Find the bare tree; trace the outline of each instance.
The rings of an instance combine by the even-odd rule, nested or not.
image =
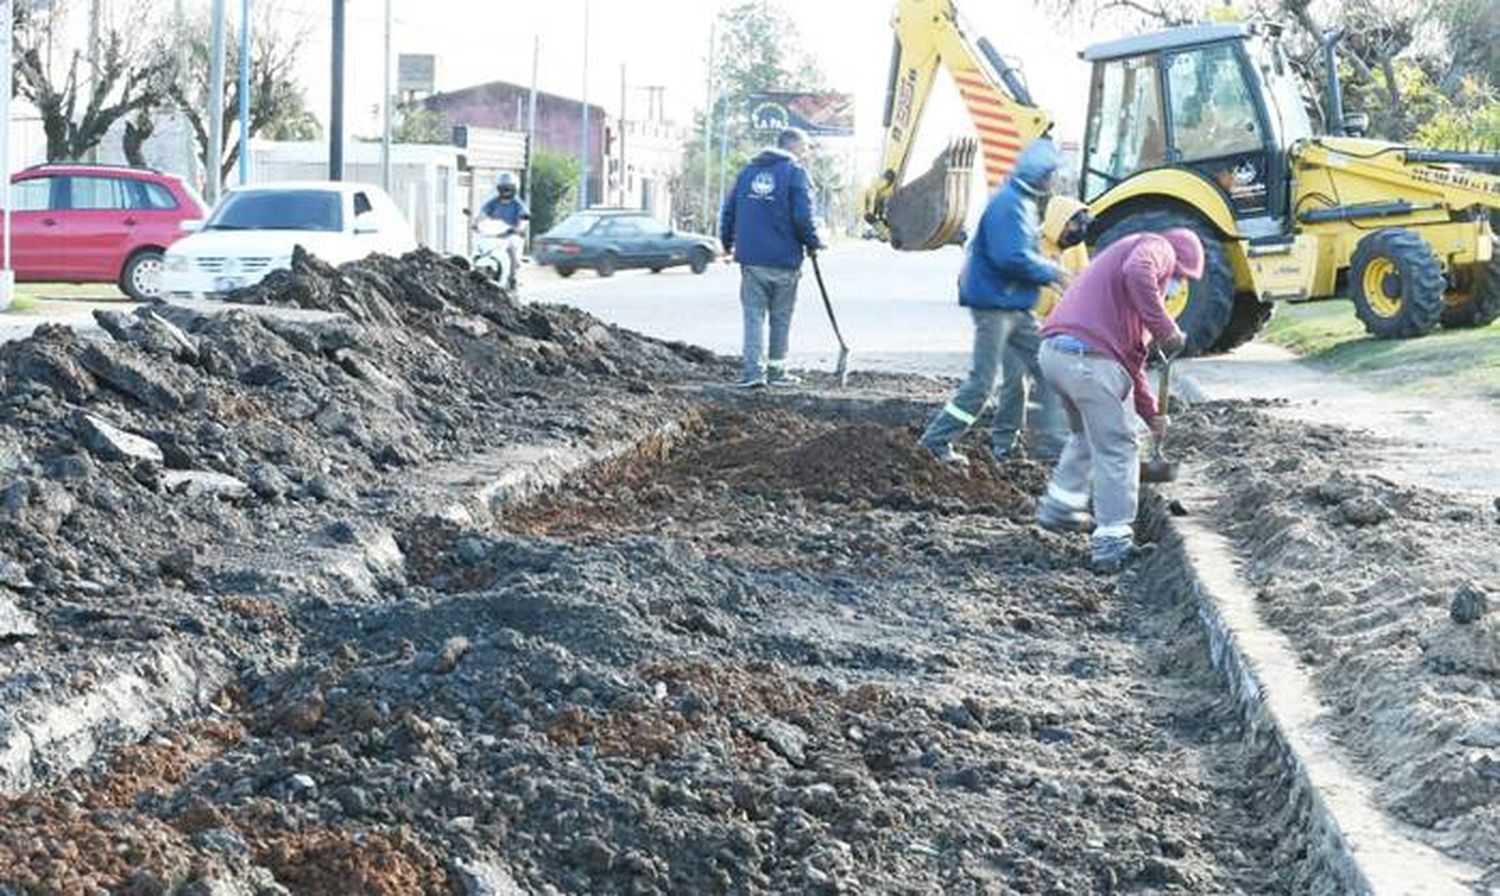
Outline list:
[[[14,77],[17,95],[31,102],[40,114],[47,141],[47,158],[52,161],[79,159],[96,147],[117,121],[158,105],[166,79],[165,56],[160,47],[162,29],[141,24],[154,18],[155,8],[150,2],[131,4],[132,25],[128,28],[113,20],[103,23],[97,60],[81,47],[54,59],[53,49],[65,41],[72,2],[57,0],[48,8],[40,10],[30,5],[16,4]]]
[[[307,111],[303,89],[294,77],[297,58],[309,35],[306,26],[290,31],[276,27],[283,19],[276,3],[259,3],[259,14],[252,24],[250,67],[249,136],[268,131],[316,136],[317,127]],[[209,89],[210,23],[205,17],[191,21],[179,39],[188,41],[188,69],[173,78],[165,91],[175,110],[185,118],[195,137],[202,163],[207,165],[211,128],[207,113]],[[239,41],[226,41],[226,99],[223,112],[222,176],[228,177],[238,163],[240,145],[238,127],[241,98],[238,79]]]

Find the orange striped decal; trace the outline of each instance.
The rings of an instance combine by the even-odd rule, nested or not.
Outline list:
[[[990,128],[979,124],[977,128],[981,139],[985,144],[1012,150],[1021,150],[1021,145],[1018,140],[1012,139],[1013,131]]]
[[[962,100],[974,123],[979,136],[986,182],[989,188],[998,187],[1011,172],[1021,149],[1021,131],[1017,126],[1009,101],[978,72],[965,72],[954,75]]]

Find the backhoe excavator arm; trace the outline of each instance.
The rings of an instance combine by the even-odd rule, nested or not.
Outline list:
[[[978,155],[990,190],[1005,180],[1024,144],[1051,128],[1049,116],[1035,106],[1021,78],[983,38],[976,43],[965,33],[953,0],[898,0],[891,26],[895,35],[883,122],[885,129],[881,177],[866,190],[863,201],[865,217],[896,249],[931,250],[956,240],[968,212],[970,170]],[[975,128],[977,138],[954,141],[939,156],[930,171],[903,185],[916,134],[940,65],[952,76]]]

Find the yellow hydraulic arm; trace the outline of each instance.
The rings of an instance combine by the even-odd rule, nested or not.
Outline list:
[[[977,156],[991,190],[1006,178],[1023,146],[1052,127],[1048,116],[1035,106],[1022,80],[984,38],[974,42],[965,32],[953,0],[898,0],[892,22],[895,38],[885,107],[882,176],[864,192],[865,217],[896,249],[931,250],[956,240],[967,214],[971,171]],[[974,125],[976,139],[955,140],[939,156],[931,169],[908,184],[902,184],[919,124],[940,65],[949,70]]]

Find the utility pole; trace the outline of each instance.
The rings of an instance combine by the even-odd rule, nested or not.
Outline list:
[[[625,208],[627,200],[626,130],[627,126],[627,90],[626,65],[622,62],[620,68],[620,106],[618,144],[619,178],[619,205]]]
[[[384,38],[383,119],[382,152],[381,157],[381,181],[383,189],[389,194],[392,184],[391,158],[392,150],[392,112],[391,105],[393,93],[391,84],[393,16],[392,9],[392,0],[384,0]]]
[[[584,0],[583,47],[584,52],[582,102],[582,153],[578,204],[579,211],[588,208],[589,158],[590,143],[588,95],[588,72],[590,0]]]
[[[212,0],[209,103],[209,147],[205,156],[206,182],[210,204],[217,204],[222,192],[222,157],[224,137],[225,21],[225,0]]]
[[[345,6],[344,0],[332,0],[331,104],[329,138],[329,180],[340,181],[344,178],[344,104]]]
[[[719,163],[719,170],[718,207],[722,207],[725,198],[727,167],[728,135],[730,116],[730,111],[727,97],[721,97],[721,101],[724,108],[721,124]]]
[[[703,212],[703,220],[700,228],[710,226],[709,222],[714,220],[713,210],[710,206],[710,160],[712,153],[712,136],[714,113],[714,91],[717,17],[711,21],[709,40],[707,89],[706,106],[704,115],[703,170],[702,202]]]
[[[524,175],[524,197],[529,204],[532,200],[532,172],[534,164],[536,133],[537,88],[540,48],[540,36],[534,34],[533,60],[528,109],[526,163]]]
[[[0,241],[4,245],[0,250],[0,310],[7,309],[12,305],[14,289],[14,272],[11,265],[12,201],[10,152],[10,105],[12,93],[13,31],[13,0],[0,0],[0,185],[0,192],[4,202],[3,219],[0,224],[4,231]]]
[[[251,7],[251,0],[241,0],[241,21],[239,75],[239,183],[242,187],[249,182],[249,152],[250,105],[251,25],[250,19]]]
[[[102,0],[91,0],[89,24],[90,92],[90,102],[99,105],[100,74],[102,63],[101,25],[102,21]],[[87,156],[90,161],[98,161],[98,146],[88,149]]]

